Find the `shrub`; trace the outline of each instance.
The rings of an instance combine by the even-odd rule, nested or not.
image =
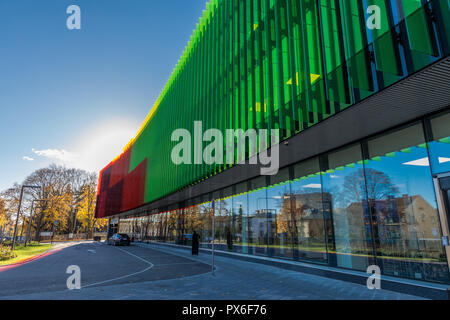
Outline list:
[[[10,247],[6,246],[1,246],[0,244],[0,261],[3,261],[15,258],[17,255],[12,251]]]

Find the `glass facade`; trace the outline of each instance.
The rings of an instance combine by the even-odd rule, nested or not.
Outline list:
[[[200,234],[202,248],[212,248],[212,228],[211,199],[215,200],[215,248],[219,250],[325,264],[336,267],[365,271],[369,265],[378,265],[385,275],[450,284],[447,258],[441,239],[442,234],[433,181],[433,172],[450,171],[442,159],[448,157],[449,112],[431,117],[296,164],[279,171],[278,175],[269,177],[263,176],[188,201],[189,207],[142,217],[122,219],[119,224],[120,232],[130,233],[137,239],[189,245],[190,235],[195,231]]]

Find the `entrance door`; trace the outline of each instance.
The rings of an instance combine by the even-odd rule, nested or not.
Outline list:
[[[434,179],[434,183],[437,197],[438,207],[442,230],[442,241],[446,251],[448,263],[450,269],[450,248],[449,244],[450,232],[450,172],[448,173],[439,175]]]

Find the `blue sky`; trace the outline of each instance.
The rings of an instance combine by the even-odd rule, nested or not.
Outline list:
[[[90,170],[99,170],[117,155],[136,132],[168,79],[205,7],[206,0],[18,0],[0,0],[0,7],[0,169],[0,191],[9,187],[15,182],[19,183],[35,170],[53,163]],[[67,30],[67,7],[74,4],[81,8],[81,30]]]

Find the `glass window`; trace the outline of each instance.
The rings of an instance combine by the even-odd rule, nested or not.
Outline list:
[[[156,225],[155,214],[153,214],[149,216],[149,225],[147,233],[147,239],[150,241],[156,241],[157,233],[157,229]]]
[[[194,208],[191,204],[191,206],[181,210],[181,227],[179,243],[181,245],[191,245],[190,238],[190,236],[186,236],[192,234],[194,230],[195,220],[195,214],[193,208]]]
[[[202,235],[203,225],[203,218],[201,208],[202,207],[198,204],[189,208],[189,215],[188,230],[189,230],[186,234],[192,235],[195,230],[200,236]],[[186,240],[185,244],[188,245],[192,245],[191,241],[190,240],[190,236],[189,236],[185,238]],[[201,237],[200,239],[200,243],[202,241]]]
[[[336,266],[366,271],[368,266],[372,264],[373,250],[365,191],[364,171],[361,151],[361,147],[359,144],[338,151],[328,155],[328,168],[323,168],[323,193],[324,208],[325,212],[331,216],[333,221],[334,235],[334,243],[330,242],[329,253],[329,259],[336,260]],[[334,261],[330,262],[334,265]]]
[[[289,222],[286,226],[293,241],[294,251],[294,258],[309,259],[322,261],[326,261],[327,255],[325,232],[325,227],[322,206],[322,184],[319,165],[319,160],[316,158],[301,163],[294,166],[294,179],[290,184],[291,191],[288,203],[290,210],[290,217]]]
[[[161,242],[165,242],[166,240],[166,217],[166,213],[161,213],[156,215],[157,233],[157,240]]]
[[[167,214],[167,237],[166,241],[169,242],[175,242],[177,237],[178,221],[177,217],[178,218],[177,212],[178,211],[174,210],[173,211],[169,211]]]
[[[367,187],[373,223],[373,229],[376,241],[377,262],[385,274],[391,274],[396,276],[435,281],[444,281],[448,279],[448,267],[441,243],[441,232],[428,155],[421,123],[384,136],[368,141],[369,160],[367,161],[365,173],[367,182]]]
[[[211,248],[212,236],[212,223],[211,206],[211,202],[206,202],[204,203],[199,205],[199,212],[201,224],[201,228],[200,231],[194,230],[199,234],[200,240],[200,247],[207,248]]]
[[[267,209],[266,213],[267,217],[268,253],[271,256],[287,258],[293,259],[292,237],[289,233],[290,216],[289,197],[290,193],[289,176],[289,172],[288,167],[284,169],[280,170],[278,174],[270,177],[271,182],[276,183],[267,188]]]
[[[217,250],[229,251],[233,251],[233,235],[232,224],[233,220],[232,213],[232,198],[228,195],[231,195],[231,187],[222,190],[222,199],[216,202],[215,218],[216,242],[215,240]]]
[[[433,135],[433,141],[429,145],[430,149],[431,163],[434,174],[442,173],[450,171],[450,113],[446,114],[438,117],[431,120],[431,123]]]
[[[233,251],[238,252],[244,253],[248,253],[248,215],[247,217],[248,209],[248,204],[247,183],[246,182],[236,186],[236,195],[230,200],[232,204],[232,220],[231,225],[233,245]]]
[[[176,209],[178,210],[172,212],[172,214],[176,214],[176,220],[174,221],[176,225],[176,233],[173,240],[176,244],[182,244],[183,242],[183,237],[185,233],[186,229],[186,222],[185,215],[186,217],[185,210],[183,209]]]
[[[212,193],[212,200],[213,198],[215,203],[214,206],[214,218],[215,216],[214,225],[214,230],[215,250],[224,250],[225,248],[223,244],[224,242],[224,227],[225,229],[224,218],[226,218],[222,216],[223,212],[223,202],[221,198],[221,191],[217,191]],[[211,221],[211,228],[212,226],[212,219]]]
[[[424,6],[422,1],[418,0],[403,0],[402,3],[404,16],[406,23],[411,50],[415,53],[415,52],[430,55],[434,55],[431,35],[427,21],[426,12],[425,6]]]
[[[266,177],[259,177],[251,181],[251,190],[248,195],[248,243],[249,254],[260,255],[267,255],[267,200]]]

